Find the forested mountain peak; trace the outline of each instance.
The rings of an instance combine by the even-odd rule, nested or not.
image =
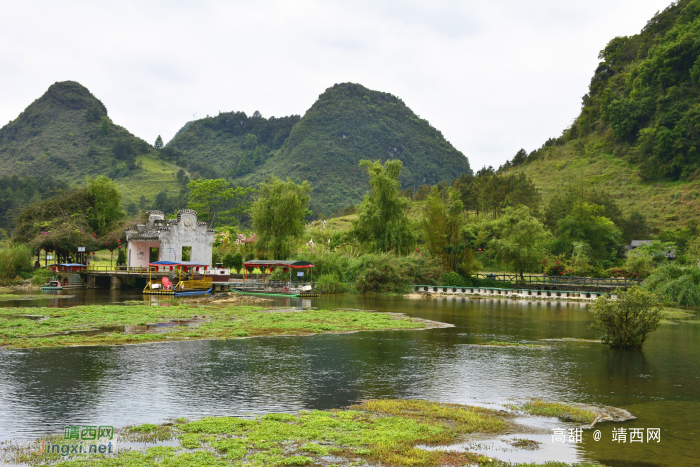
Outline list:
[[[328,88],[318,99],[295,126],[276,157],[263,167],[279,176],[309,180],[314,188],[313,208],[329,214],[334,210],[353,205],[360,201],[368,188],[365,175],[358,165],[361,159],[379,160],[383,161],[397,159],[403,164],[400,180],[404,188],[416,189],[424,184],[450,183],[463,173],[472,174],[468,159],[448,142],[439,131],[418,116],[399,98],[389,93],[371,90],[357,83],[341,83]]]
[[[140,195],[152,196],[171,185],[178,186],[175,175],[177,171],[158,159],[152,146],[109,119],[106,106],[85,87],[75,81],[65,81],[52,84],[45,93],[33,102],[15,119],[0,129],[0,171],[7,175],[16,175],[22,178],[50,176],[71,184],[84,184],[86,176],[105,174],[114,179],[125,191],[125,202],[137,202]]]
[[[699,215],[700,209],[693,200],[700,196],[700,0],[679,0],[650,19],[639,34],[613,38],[599,54],[600,62],[582,99],[582,110],[572,125],[559,137],[550,139],[540,148],[528,154],[521,150],[504,168],[517,167],[526,172],[543,191],[546,198],[561,190],[562,181],[588,182],[608,190],[621,200],[621,205],[649,208],[648,212],[655,224],[661,227],[663,222],[682,222]],[[673,185],[678,180],[683,185]]]

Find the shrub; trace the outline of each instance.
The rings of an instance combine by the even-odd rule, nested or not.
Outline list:
[[[645,278],[655,269],[653,256],[644,250],[638,249],[629,251],[623,267],[625,271],[629,272],[631,275],[626,277]]]
[[[470,287],[472,284],[471,280],[468,279],[455,272],[451,272],[443,275],[442,284],[443,285],[454,287]]]
[[[32,271],[32,264],[33,256],[31,251],[27,246],[20,244],[14,244],[7,242],[3,242],[0,246],[0,284],[9,284],[19,276],[21,277],[28,274]]]
[[[692,306],[700,306],[700,268],[694,266],[688,267],[683,267],[673,264],[668,264],[656,269],[645,282],[645,287],[658,295],[663,302],[671,305]]]
[[[344,293],[348,291],[347,285],[341,282],[338,275],[335,273],[328,273],[320,276],[314,283],[314,287],[319,290],[325,293]]]
[[[625,349],[641,349],[649,333],[658,328],[662,315],[662,310],[655,294],[638,286],[634,286],[625,291],[619,291],[617,301],[607,297],[599,298],[592,306],[594,320],[590,328],[606,332],[602,340],[612,348]]]

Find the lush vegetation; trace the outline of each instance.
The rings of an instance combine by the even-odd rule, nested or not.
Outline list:
[[[32,347],[51,347],[77,345],[112,345],[193,339],[226,339],[253,336],[288,335],[307,335],[321,333],[397,329],[424,329],[437,324],[400,315],[357,311],[303,310],[261,310],[260,306],[246,306],[245,299],[231,298],[208,305],[191,305],[173,302],[170,307],[154,307],[147,305],[130,305],[82,306],[59,309],[55,308],[33,308],[31,315],[46,316],[44,320],[36,320],[34,316],[27,316],[26,309],[16,308],[0,308],[0,347],[7,346],[19,348]],[[148,325],[165,322],[182,322],[182,326],[173,327],[169,332],[150,332]],[[125,326],[136,327],[128,332]],[[94,330],[95,334],[80,332]]]
[[[605,332],[602,338],[603,342],[612,348],[623,349],[641,349],[649,334],[657,329],[663,316],[662,309],[655,294],[637,286],[619,292],[616,300],[604,296],[595,301],[592,307],[594,318],[590,328]]]
[[[122,451],[115,456],[97,456],[81,455],[65,460],[58,454],[45,453],[38,455],[41,443],[19,450],[10,457],[11,462],[35,465],[48,461],[58,466],[67,467],[88,465],[98,467],[121,465],[129,467],[165,465],[222,467],[239,465],[262,466],[314,465],[345,466],[357,465],[436,466],[477,465],[484,467],[510,466],[533,467],[565,467],[570,464],[555,462],[540,464],[510,464],[469,451],[423,449],[417,445],[447,445],[456,443],[466,436],[496,436],[514,429],[508,413],[485,408],[416,400],[365,400],[346,409],[303,411],[296,414],[272,413],[246,419],[237,417],[209,417],[192,421],[182,418],[161,425],[145,424],[119,429],[119,438],[133,443],[150,443],[173,440],[177,446],[160,446]],[[59,444],[67,442],[57,438],[43,439]],[[576,464],[580,467],[601,467],[597,464]],[[330,455],[334,464],[327,464]]]
[[[622,208],[630,212],[636,209],[646,214],[652,226],[658,228],[679,227],[700,214],[695,200],[700,196],[700,137],[698,111],[700,100],[700,2],[696,0],[679,0],[652,18],[638,35],[627,37],[616,37],[599,53],[601,61],[591,80],[588,93],[583,97],[581,114],[560,137],[550,139],[540,148],[528,154],[521,150],[505,167],[530,176],[543,193],[545,200],[557,198],[568,184],[578,185],[583,179],[597,189],[605,189],[617,199]]]
[[[301,118],[297,115],[279,118],[271,117],[267,120],[257,110],[250,118],[243,112],[227,112],[187,123],[165,147],[161,152],[162,157],[205,178],[218,178],[223,172],[228,180],[233,180],[255,171],[279,150],[287,139],[293,127]]]
[[[251,208],[253,228],[258,234],[257,248],[269,253],[272,259],[289,257],[292,250],[292,241],[297,239],[302,235],[305,225],[305,217],[308,213],[311,187],[305,180],[302,184],[297,184],[289,180],[283,181],[273,176],[259,186],[259,195]]]

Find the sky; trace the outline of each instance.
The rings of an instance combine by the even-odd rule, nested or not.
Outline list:
[[[189,120],[228,111],[261,112],[264,117],[304,114],[323,91],[336,83],[353,82],[400,97],[419,116],[427,120],[469,159],[473,169],[501,165],[523,147],[529,152],[541,146],[548,138],[559,136],[577,116],[601,51],[613,37],[636,34],[657,11],[666,8],[671,0],[466,0],[396,1],[382,0],[208,1],[154,0],[126,1],[0,1],[0,126],[14,119],[54,82],[72,80],[81,83],[105,104],[112,120],[152,144],[160,134],[166,142]]]

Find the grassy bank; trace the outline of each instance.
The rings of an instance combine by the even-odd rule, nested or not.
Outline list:
[[[269,309],[259,306],[248,306],[233,299],[213,301],[206,305],[184,304],[174,301],[168,306],[128,305],[82,306],[62,309],[50,308],[10,308],[0,309],[0,347],[28,348],[35,347],[55,347],[77,345],[113,345],[195,339],[224,339],[259,336],[292,335],[397,329],[423,329],[442,326],[442,324],[397,314],[356,311]]]
[[[141,466],[164,465],[193,466],[272,466],[305,465],[346,466],[357,465],[446,466],[470,465],[491,466],[510,465],[470,452],[419,449],[416,445],[449,445],[460,441],[468,434],[500,435],[513,428],[509,413],[483,408],[418,400],[370,400],[343,410],[301,412],[297,414],[269,414],[251,419],[231,417],[210,417],[195,421],[180,419],[162,425],[146,424],[121,430],[119,439],[135,442],[175,442],[176,446],[157,446],[140,450],[123,451],[111,458],[81,455],[75,460],[62,461],[57,454],[36,455],[32,452],[37,446],[16,452],[11,460],[33,464],[55,462],[59,466]],[[557,467],[569,465],[562,463],[520,464],[529,466],[542,465]],[[53,438],[58,445],[65,442],[59,438]],[[592,467],[598,464],[580,464]]]

